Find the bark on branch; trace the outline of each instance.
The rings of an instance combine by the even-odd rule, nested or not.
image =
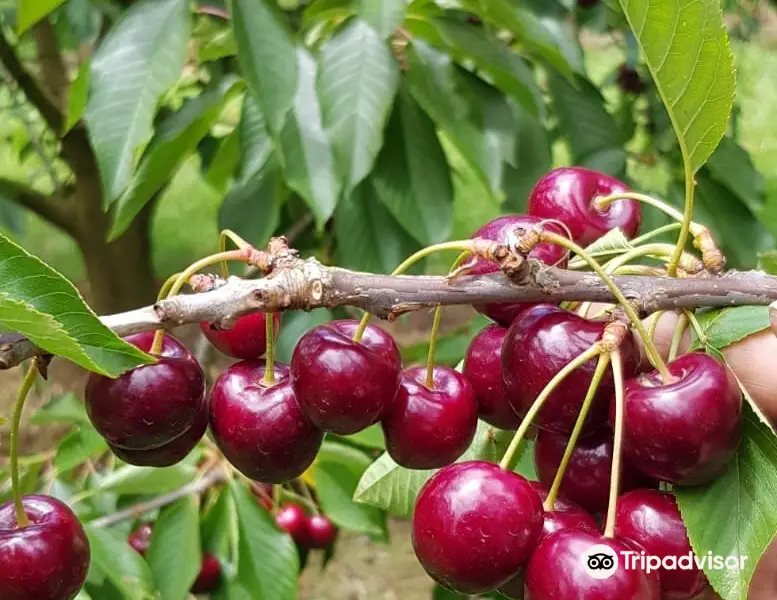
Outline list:
[[[324,266],[314,259],[303,260],[291,258],[263,279],[249,280],[233,277],[215,289],[201,293],[178,295],[152,305],[121,313],[102,317],[103,322],[118,334],[123,335],[160,328],[168,328],[206,320],[227,326],[241,315],[258,310],[279,311],[322,307],[353,306],[390,319],[406,312],[435,306],[492,302],[558,302],[570,300],[601,302],[613,302],[613,295],[596,274],[546,267],[531,260],[530,275],[523,284],[516,284],[500,273],[482,276],[462,276],[452,281],[440,276],[387,276]],[[777,278],[758,271],[732,272],[717,277],[676,279],[641,276],[621,276],[613,278],[618,287],[645,315],[659,310],[746,305],[767,305],[777,299]],[[0,335],[0,369],[10,368],[43,352],[20,335]]]
[[[0,177],[0,190],[8,198],[65,231],[69,231],[70,225],[69,211],[67,207],[67,195],[71,190],[63,190],[64,194],[59,194],[55,196],[48,196],[15,180]]]

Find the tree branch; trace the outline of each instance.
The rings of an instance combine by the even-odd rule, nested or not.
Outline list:
[[[67,194],[54,196],[48,196],[15,180],[0,177],[0,190],[5,196],[31,211],[60,228],[68,232],[70,231],[70,221],[65,204]]]
[[[66,100],[70,86],[67,68],[59,50],[55,31],[50,21],[47,17],[41,21],[34,27],[33,32],[38,50],[38,59],[47,89],[56,102],[58,108],[61,113],[66,105]]]
[[[161,328],[170,328],[188,323],[208,321],[228,326],[240,315],[261,310],[278,311],[350,305],[389,319],[406,312],[441,305],[505,302],[558,302],[571,300],[613,303],[614,297],[596,274],[551,268],[531,260],[528,278],[518,285],[501,273],[482,276],[462,276],[452,281],[440,276],[392,276],[358,272],[322,265],[314,259],[302,260],[291,250],[287,255],[276,262],[270,275],[257,281],[233,277],[207,292],[174,296],[152,305],[101,318],[104,323],[120,336]],[[620,276],[614,278],[616,286],[646,314],[659,310],[746,305],[765,305],[777,300],[777,278],[758,271],[727,273],[718,277],[694,278],[664,278],[644,276]],[[43,351],[19,335],[0,335],[0,370],[12,367]]]
[[[14,48],[5,35],[0,30],[0,60],[8,72],[22,90],[29,101],[40,113],[50,129],[59,135],[63,128],[64,116],[53,99],[48,94],[36,79],[24,66],[19,59]]]

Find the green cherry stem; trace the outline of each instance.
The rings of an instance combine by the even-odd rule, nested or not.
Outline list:
[[[604,536],[610,539],[614,538],[617,503],[620,481],[624,420],[624,383],[622,361],[620,351],[616,350],[612,355],[612,367],[615,391],[615,414],[614,443],[608,508],[604,532]]]
[[[671,223],[647,232],[631,240],[631,244],[636,247],[648,241],[665,233],[669,233],[677,230],[681,227],[681,223]]]
[[[414,264],[434,253],[449,250],[459,250],[463,252],[469,252],[472,247],[472,240],[456,240],[428,246],[418,251],[407,258],[392,271],[391,275],[396,276],[403,273]],[[356,342],[360,342],[371,317],[371,313],[365,313],[360,321],[359,325],[352,338]]]
[[[571,372],[603,352],[598,342],[583,352],[557,372],[539,394],[524,417],[501,461],[499,466],[504,470],[510,470],[517,455],[521,442],[547,399],[553,391]]]
[[[275,382],[274,365],[275,367],[275,336],[274,317],[273,313],[265,313],[266,342],[265,365],[265,371],[261,382],[268,386],[272,386]]]
[[[648,335],[637,313],[609,275],[597,261],[589,256],[584,249],[567,238],[547,231],[542,231],[542,240],[563,246],[584,259],[612,293],[630,320],[633,326],[642,339],[647,353],[652,357],[652,361],[664,381],[668,382],[673,380],[652,340]]]
[[[632,240],[627,248],[613,248],[590,252],[589,255],[594,258],[619,255],[624,254],[643,245],[650,240],[662,234],[674,231],[680,228],[680,223],[672,223],[647,232]],[[585,267],[587,263],[583,260],[579,258],[575,258],[569,261],[568,269],[573,270],[579,269]],[[670,245],[672,249],[675,247]]]
[[[682,338],[686,330],[690,320],[686,311],[683,311],[679,316],[672,338],[668,355],[668,359],[670,362],[676,358]]]
[[[682,255],[684,251],[692,225],[692,218],[694,203],[694,199],[695,183],[693,170],[689,159],[684,159],[685,198],[684,209],[681,228],[679,232],[674,255],[670,261],[667,268],[667,272],[670,277],[674,277]]]
[[[694,312],[690,310],[685,310],[683,311],[686,316],[698,339],[699,343],[706,347],[709,343],[709,340],[700,323]]]
[[[308,502],[311,509],[314,515],[319,515],[320,511],[308,487],[302,478],[298,478],[297,481],[299,487],[302,491],[303,496],[305,497]]]
[[[550,489],[544,504],[544,509],[549,512],[554,508],[565,473],[583,428],[584,423],[589,411],[599,385],[610,363],[610,353],[601,353],[597,362],[596,368],[576,421]]]
[[[237,248],[241,249],[251,246],[248,242],[232,230],[228,229],[225,229],[220,232],[218,245],[220,253],[226,251],[227,241],[228,240],[232,241]],[[227,260],[223,260],[221,263],[221,272],[224,279],[229,278],[229,269]]]
[[[21,418],[25,401],[39,372],[38,359],[34,358],[23,379],[18,393],[12,416],[10,435],[10,447],[9,464],[12,486],[12,492],[16,513],[17,527],[22,528],[28,526],[30,523],[23,506],[23,495],[19,478],[19,459],[18,452]]]
[[[612,202],[619,200],[634,200],[651,206],[661,211],[679,223],[683,223],[683,214],[678,210],[663,201],[648,195],[635,192],[619,192],[611,195],[596,197],[593,202],[596,208],[600,210],[604,209]]]

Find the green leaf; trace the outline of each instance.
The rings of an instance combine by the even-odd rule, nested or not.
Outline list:
[[[514,153],[512,158],[504,166],[502,183],[504,191],[506,197],[504,207],[517,212],[524,212],[531,191],[542,176],[550,170],[552,163],[551,143],[548,134],[540,120],[515,103],[512,107],[515,126]]]
[[[151,542],[146,558],[161,600],[185,600],[200,570],[201,560],[199,528],[199,513],[198,502],[190,496],[181,499],[163,509],[154,524]]]
[[[29,423],[35,425],[65,424],[72,425],[90,424],[84,404],[84,403],[79,397],[72,393],[65,393],[53,397],[33,415],[29,419]]]
[[[65,0],[19,0],[17,11],[17,26],[19,34],[23,33],[48,15],[65,2]]]
[[[333,146],[337,166],[345,194],[349,194],[370,172],[383,140],[383,131],[396,93],[399,80],[399,68],[389,49],[372,27],[357,17],[350,21],[326,42],[322,50],[318,83],[324,124]]]
[[[692,172],[696,172],[713,152],[724,134],[733,103],[735,84],[733,57],[722,17],[720,0],[678,0],[674,2],[660,2],[653,0],[620,0],[620,4],[645,58],[679,141],[682,154]]]
[[[87,104],[90,78],[91,59],[87,58],[81,63],[76,77],[70,87],[68,94],[68,105],[65,123],[63,129],[62,136],[67,133],[83,118]]]
[[[337,242],[337,263],[342,267],[372,272],[390,272],[409,255],[420,248],[419,244],[405,231],[384,205],[376,199],[368,180],[339,202],[334,221],[334,231]]]
[[[279,142],[286,182],[288,186],[300,194],[312,211],[319,231],[323,231],[323,227],[334,212],[340,190],[331,144],[323,128],[321,110],[315,87],[316,83],[317,65],[310,53],[302,47],[297,49],[298,68],[298,85],[293,104],[280,135]]]
[[[745,404],[741,442],[736,456],[725,473],[708,485],[691,487],[676,487],[674,491],[696,555],[705,556],[708,552],[720,556],[747,557],[743,569],[704,569],[716,591],[726,600],[746,600],[750,580],[760,557],[774,537],[777,527],[777,438]],[[710,515],[725,515],[725,518],[710,519]]]
[[[201,531],[202,549],[217,556],[228,556],[230,548],[230,532],[236,524],[236,514],[232,496],[225,487],[217,492],[218,496],[209,509],[204,515],[201,522]]]
[[[239,546],[238,580],[244,587],[252,592],[252,597],[256,600],[295,600],[297,596],[297,582],[299,566],[297,550],[290,536],[277,529],[269,513],[260,507],[252,495],[242,484],[232,481],[229,486],[237,511],[240,535]]]
[[[267,123],[261,108],[251,94],[245,94],[238,129],[241,151],[241,160],[239,174],[239,180],[244,181],[260,171],[269,160],[273,151],[273,144],[267,128]]]
[[[287,364],[290,362],[293,351],[299,339],[309,330],[318,325],[331,321],[334,317],[331,311],[325,308],[319,308],[309,312],[297,311],[284,313],[281,330],[276,346],[276,359]]]
[[[277,12],[267,0],[232,0],[232,24],[238,52],[238,61],[245,76],[250,92],[263,111],[270,130],[274,135],[278,135],[282,129],[287,112],[292,108],[297,87],[298,77],[298,67],[296,47],[282,15]]]
[[[89,370],[108,376],[115,377],[139,365],[153,362],[152,358],[131,345],[124,342],[102,323],[85,303],[76,288],[59,273],[4,236],[0,234],[0,327],[25,336],[38,346],[50,353],[64,357]]]
[[[758,268],[772,275],[777,274],[777,251],[772,251],[768,252],[758,254],[759,261]]]
[[[385,39],[390,37],[401,24],[404,20],[406,8],[406,0],[360,0],[359,16],[376,31],[379,36]]]
[[[124,596],[128,600],[147,600],[155,595],[148,566],[141,556],[128,545],[125,535],[117,531],[101,528],[96,528],[86,524],[85,529],[89,540],[91,553],[91,561]]]
[[[343,439],[347,440],[357,445],[372,449],[385,450],[385,440],[382,429],[379,424],[369,427],[357,433],[343,437]]]
[[[218,60],[229,56],[233,56],[237,54],[237,47],[233,30],[231,29],[224,29],[216,32],[201,45],[199,49],[199,58],[200,62],[206,62]]]
[[[188,0],[137,0],[124,14],[98,48],[92,60],[90,72],[90,96],[86,109],[86,118],[92,144],[99,163],[103,184],[109,205],[123,193],[129,184],[136,158],[152,136],[152,125],[157,103],[163,92],[177,81],[185,63],[186,49],[191,27],[191,17]]]
[[[255,598],[240,582],[234,581],[226,581],[221,583],[215,592],[211,596],[212,600],[255,600]]]
[[[327,441],[323,445],[313,466],[313,474],[317,496],[325,513],[335,524],[344,529],[366,534],[375,537],[386,538],[386,522],[385,513],[375,508],[354,502],[353,497],[360,479],[372,461],[364,452],[342,444]]]
[[[407,518],[411,516],[417,495],[424,484],[435,472],[435,470],[411,470],[398,466],[385,452],[364,473],[354,493],[354,500],[380,508],[398,516]],[[498,430],[481,421],[472,445],[458,461],[479,460],[498,462],[502,457],[514,432]],[[531,479],[536,479],[533,463],[533,444],[525,440],[515,471]]]
[[[418,106],[406,91],[400,91],[388,128],[391,132],[378,157],[373,178],[373,184],[377,196],[408,232],[422,245],[430,245],[447,239],[451,231],[453,207],[453,188],[449,165],[439,141],[432,121]]]
[[[160,468],[125,465],[106,475],[99,483],[100,489],[109,490],[117,494],[163,494],[179,488],[193,480],[196,475],[196,469],[184,463],[180,463],[173,466]]]
[[[71,432],[58,442],[54,462],[57,473],[62,474],[82,464],[88,459],[109,451],[107,443],[97,431],[89,425],[85,425]]]
[[[162,187],[168,182],[213,126],[225,105],[239,89],[238,80],[229,76],[215,86],[185,103],[180,110],[161,123],[152,139],[128,188],[115,205],[112,226],[109,235],[109,241],[114,240],[126,231],[135,217]]]
[[[750,156],[746,150],[731,138],[726,136],[722,138],[717,148],[710,156],[705,167],[714,179],[725,187],[734,195],[741,199],[751,212],[756,214],[762,209],[765,200],[763,176],[755,167]]]
[[[700,341],[693,330],[693,341],[691,349],[695,350],[707,346],[720,350],[749,336],[769,328],[770,324],[767,306],[743,306],[714,310],[709,310],[697,313],[697,318],[706,340]]]
[[[339,22],[343,22],[355,13],[359,6],[358,0],[314,0],[306,6],[303,14],[302,23],[302,30],[308,31],[319,25],[329,24]]]

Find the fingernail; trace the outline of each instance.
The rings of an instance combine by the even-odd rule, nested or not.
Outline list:
[[[777,335],[777,301],[772,303],[769,307],[769,311],[771,326],[772,331]]]

